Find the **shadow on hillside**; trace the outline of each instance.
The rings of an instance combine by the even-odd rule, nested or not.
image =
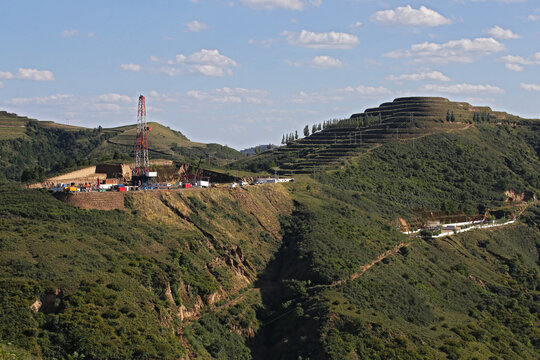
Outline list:
[[[319,317],[312,317],[310,305],[314,303],[313,297],[308,295],[303,281],[295,280],[301,278],[306,278],[308,266],[308,260],[299,260],[297,245],[302,236],[295,222],[298,212],[296,211],[290,216],[284,216],[280,219],[282,230],[284,234],[282,245],[259,278],[255,283],[255,287],[260,289],[262,298],[263,308],[258,311],[257,316],[261,325],[254,338],[248,341],[254,359],[264,360],[269,359],[295,359],[303,358],[318,359],[322,353],[318,343],[319,335]]]

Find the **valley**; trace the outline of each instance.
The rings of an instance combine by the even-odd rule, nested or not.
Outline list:
[[[537,358],[540,344],[539,315],[540,193],[540,122],[441,98],[400,98],[342,120],[325,123],[321,130],[294,142],[247,157],[222,147],[190,142],[181,133],[153,124],[158,131],[150,139],[150,155],[194,167],[199,163],[209,172],[247,177],[294,176],[294,182],[187,189],[67,194],[24,186],[58,174],[109,161],[110,165],[129,161],[133,127],[109,129],[66,129],[5,114],[11,130],[2,136],[2,166],[8,176],[0,181],[0,352],[8,358],[169,359],[493,359]],[[23,172],[40,165],[42,177],[21,178]],[[75,165],[61,167],[67,147]],[[11,156],[18,148],[30,160],[24,163]],[[42,162],[44,148],[55,159]],[[428,225],[439,222],[439,228],[425,232]],[[444,224],[456,224],[452,231],[445,231]],[[472,228],[484,222],[493,227]]]

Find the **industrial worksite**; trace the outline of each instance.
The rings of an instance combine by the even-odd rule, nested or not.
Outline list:
[[[76,201],[70,196],[57,194],[58,198],[81,207],[94,208],[124,208],[119,202],[111,201],[112,197],[111,192],[163,190],[206,188],[212,187],[233,188],[249,185],[255,185],[295,181],[293,178],[265,177],[259,178],[234,176],[201,168],[201,161],[196,165],[185,163],[176,163],[171,160],[149,160],[148,139],[153,128],[147,124],[146,115],[146,101],[144,96],[140,94],[138,103],[136,140],[134,146],[134,162],[115,164],[107,163],[88,167],[50,178],[42,182],[30,185],[31,188],[45,188],[58,193],[74,195],[84,193],[94,192],[107,193],[98,197],[80,196]]]

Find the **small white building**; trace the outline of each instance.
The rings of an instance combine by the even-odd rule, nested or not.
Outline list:
[[[198,180],[196,183],[196,185],[197,187],[208,188],[210,185],[209,181],[203,180]]]
[[[292,178],[259,178],[254,181],[254,184],[259,184],[278,183],[288,182],[292,182],[295,180]]]

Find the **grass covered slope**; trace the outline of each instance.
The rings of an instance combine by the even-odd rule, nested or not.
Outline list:
[[[440,210],[450,213],[461,211],[471,214],[476,213],[478,205],[493,206],[502,205],[506,199],[505,190],[511,190],[520,194],[525,192],[540,195],[540,154],[537,149],[540,138],[537,131],[512,126],[483,124],[475,126],[465,132],[433,135],[414,141],[396,143],[380,147],[369,154],[351,160],[351,164],[343,169],[321,175],[321,181],[337,188],[362,192],[366,197],[390,206],[396,205],[407,210],[424,209],[432,211]]]
[[[292,205],[286,192],[280,186],[233,191],[219,190],[133,194],[127,204],[130,211],[88,211],[63,204],[46,192],[5,188],[0,189],[0,278],[1,304],[0,339],[43,358],[65,358],[79,356],[96,359],[155,358],[178,358],[185,355],[191,345],[179,335],[184,327],[197,319],[203,310],[235,296],[245,288],[263,268],[280,242],[278,213],[290,211]],[[213,349],[220,344],[227,355],[248,351],[241,336],[220,324]],[[247,320],[241,323],[247,328],[254,325]],[[231,342],[237,345],[224,347]],[[200,351],[208,353],[203,346]]]
[[[7,180],[24,181],[36,180],[44,177],[46,173],[73,167],[77,165],[85,165],[93,161],[87,156],[100,144],[113,135],[111,131],[101,131],[97,129],[73,128],[58,126],[53,126],[49,123],[32,120],[16,120],[20,122],[17,128],[17,135],[11,132],[12,128],[7,128],[0,126],[0,134],[14,136],[0,136],[0,182]]]
[[[273,173],[275,168],[284,174],[311,174],[318,171],[332,170],[343,165],[345,160],[371,151],[382,145],[407,140],[417,139],[434,134],[455,133],[466,130],[474,124],[486,123],[538,127],[538,121],[525,119],[507,113],[494,111],[487,107],[476,107],[466,103],[453,102],[443,98],[431,97],[410,97],[396,99],[390,103],[385,103],[376,108],[368,109],[362,113],[354,114],[348,119],[325,122],[322,131],[315,132],[308,136],[291,142],[284,146],[264,152],[260,155],[233,163],[230,167]]]
[[[418,219],[417,210],[476,213],[491,208],[516,209],[516,204],[506,204],[505,190],[539,195],[539,137],[534,128],[495,124],[477,124],[466,131],[431,135],[420,139],[386,144],[348,161],[341,169],[317,175],[318,183],[296,183],[293,193],[297,205],[292,217],[282,219],[285,233],[284,244],[261,281],[265,310],[261,312],[262,326],[253,346],[257,358],[355,359],[360,358],[442,359],[537,358],[539,345],[538,316],[539,291],[540,211],[538,205],[532,206],[521,216],[518,224],[491,230],[478,230],[435,240],[410,239],[396,231],[396,218]]]
[[[93,129],[59,124],[49,121],[40,121],[0,111],[0,182],[11,181],[19,181],[28,182],[42,179],[49,175],[74,169],[79,167],[113,160],[119,162],[133,161],[136,136],[136,125],[105,129],[100,127]],[[196,162],[202,159],[213,165],[220,166],[244,156],[237,150],[217,144],[207,144],[191,142],[180,132],[156,123],[149,123],[153,130],[149,136],[149,150],[151,158]]]
[[[397,232],[383,213],[365,211],[365,196],[357,192],[357,199],[345,202],[336,198],[327,185],[311,185],[308,193],[296,188],[297,207],[291,217],[283,219],[285,233],[284,244],[260,282],[265,307],[260,313],[261,329],[255,338],[252,348],[256,359],[296,359],[300,357],[312,359],[439,359],[538,358],[539,334],[539,301],[540,209],[537,204],[524,213],[519,224],[492,230],[479,230],[434,240],[411,239]]]
[[[231,148],[217,144],[208,144],[192,142],[180,132],[171,129],[158,123],[152,122],[147,124],[153,128],[148,137],[149,149],[149,156],[177,160],[184,160],[188,158],[195,159],[202,158],[209,161],[214,164],[220,165],[244,157],[241,153]],[[111,129],[117,132],[116,136],[109,138],[90,154],[94,156],[100,157],[104,154],[112,154],[116,151],[121,153],[132,154],[136,138],[136,125],[129,125]]]
[[[339,154],[337,146],[330,149],[339,160],[327,172],[317,171],[314,177],[296,174],[294,183],[251,186],[246,189],[219,189],[140,193],[127,196],[125,212],[84,211],[55,201],[48,193],[3,187],[0,192],[0,286],[2,293],[0,340],[11,342],[9,352],[59,358],[84,354],[87,358],[324,359],[534,359],[539,357],[540,208],[534,197],[540,194],[540,134],[537,122],[510,117],[491,122],[476,118],[467,123],[437,118],[438,113],[410,124],[408,136],[397,138],[389,118],[388,126],[352,128],[372,136],[370,147]],[[410,238],[396,230],[398,217],[421,223],[420,213],[483,214],[487,206],[494,212],[509,214],[524,210],[515,224],[435,239]],[[333,129],[347,139],[353,122],[377,120],[368,110],[369,118],[354,118]],[[261,169],[271,154],[250,159]],[[518,199],[524,194],[531,201],[505,202],[509,196]],[[308,148],[318,151],[314,136]],[[412,136],[428,127],[434,131]],[[321,142],[332,140],[323,134]]]

